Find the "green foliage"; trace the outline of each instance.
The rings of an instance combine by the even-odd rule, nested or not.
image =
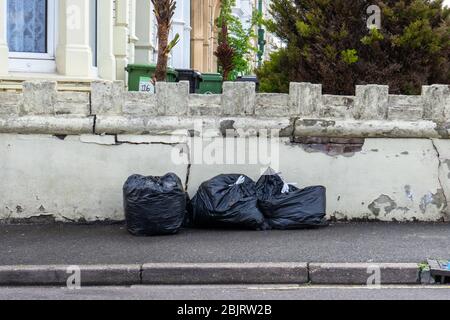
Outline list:
[[[169,54],[175,46],[179,43],[180,37],[181,36],[177,33],[174,37],[169,43],[166,50],[167,54]]]
[[[353,64],[357,62],[359,58],[358,59],[357,51],[354,49],[346,49],[348,50],[343,50],[341,53],[341,58],[347,65]]]
[[[404,94],[419,94],[423,85],[437,83],[450,85],[450,9],[443,7],[443,0],[272,0],[270,10],[273,20],[264,22],[267,29],[285,42],[285,47],[278,52],[257,71],[263,92],[288,92],[289,81],[298,81],[322,83],[325,93],[338,94],[354,94],[355,85],[373,83],[389,85],[391,93]],[[378,5],[381,10],[381,29],[368,29],[366,24],[369,17],[366,11],[370,5]]]
[[[376,28],[372,28],[369,32],[368,35],[364,36],[361,40],[361,42],[365,45],[369,46],[375,43],[375,42],[383,40],[384,38],[383,34],[377,29]]]
[[[289,74],[285,72],[284,68],[282,68],[283,64],[287,62],[286,52],[282,49],[279,51],[275,52],[270,55],[270,59],[266,62],[263,65],[257,72],[260,79],[260,92],[276,92],[280,93],[289,91]]]
[[[255,33],[255,26],[261,19],[259,13],[254,12],[249,28],[244,28],[240,20],[232,14],[232,8],[235,4],[235,0],[222,0],[221,5],[221,11],[216,23],[216,25],[219,31],[219,44],[223,36],[221,30],[224,23],[228,25],[228,30],[227,41],[234,52],[233,61],[233,68],[228,77],[228,80],[235,80],[240,75],[248,74],[252,72],[252,68],[251,63],[258,49],[254,44],[257,37]],[[222,71],[219,67],[219,71],[222,72]]]
[[[430,267],[428,263],[426,262],[421,262],[423,263],[419,263],[418,266],[420,271],[429,271],[430,269]]]
[[[307,38],[311,36],[313,32],[312,28],[306,23],[302,21],[297,21],[296,25],[297,29],[297,30],[302,37]]]

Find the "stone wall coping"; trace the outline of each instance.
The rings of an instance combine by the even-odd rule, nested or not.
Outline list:
[[[370,85],[356,86],[356,96],[343,96],[322,94],[322,85],[307,83],[290,83],[290,94],[268,93],[255,93],[255,83],[243,82],[224,82],[223,94],[205,95],[189,94],[189,84],[186,80],[178,83],[156,83],[156,94],[126,92],[123,81],[92,81],[91,92],[77,92],[57,91],[57,81],[24,81],[22,92],[0,92],[0,132],[68,134],[82,134],[88,132],[115,134],[161,134],[168,135],[177,130],[193,132],[195,123],[201,122],[205,128],[215,129],[219,135],[225,130],[245,130],[257,135],[266,129],[280,129],[283,136],[297,135],[375,137],[405,137],[448,138],[450,123],[450,85],[423,86],[422,95],[390,95],[388,85]]]

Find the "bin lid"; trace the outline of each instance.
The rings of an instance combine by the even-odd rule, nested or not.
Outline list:
[[[176,72],[178,72],[178,74],[184,74],[193,75],[197,77],[201,77],[202,75],[203,74],[199,72],[199,71],[191,69],[175,69]]]
[[[253,75],[247,75],[243,76],[238,76],[236,80],[237,81],[243,81],[254,82],[258,82],[258,80],[257,76]]]
[[[219,73],[202,73],[202,77],[203,81],[223,81],[223,78],[221,74]]]
[[[128,64],[126,68],[124,69],[129,72],[135,70],[153,71],[156,70],[156,64]],[[167,69],[167,73],[170,74],[177,75],[177,73],[175,70],[175,69],[168,67]]]
[[[126,68],[128,70],[126,71],[135,70],[141,70],[156,69],[156,64],[128,64]]]

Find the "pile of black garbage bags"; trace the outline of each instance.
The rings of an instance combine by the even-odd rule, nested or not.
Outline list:
[[[203,183],[191,202],[179,177],[172,173],[160,177],[133,175],[126,182],[123,188],[124,200],[124,207],[128,231],[134,235],[141,236],[147,236],[175,234],[183,227],[202,228],[224,228],[258,230],[265,230],[274,229],[281,230],[315,228],[327,226],[326,216],[326,189],[322,186],[317,186],[300,189],[291,184],[286,183],[280,175],[269,168],[256,183],[247,176],[238,174],[222,174]]]

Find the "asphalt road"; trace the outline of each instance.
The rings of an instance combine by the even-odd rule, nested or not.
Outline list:
[[[208,230],[183,230],[179,235],[159,237],[143,238],[130,236],[123,225],[95,225],[87,226],[54,224],[44,225],[0,225],[0,265],[85,264],[116,264],[158,262],[322,262],[420,262],[428,258],[450,258],[450,224],[350,223],[348,224],[336,224],[324,229],[316,230],[274,231],[260,232],[250,231]]]
[[[122,287],[91,287],[78,290],[72,290],[57,288],[41,288],[37,287],[25,288],[0,288],[0,300],[119,300],[123,299],[132,300],[418,300],[450,300],[450,286],[416,287],[383,287],[379,289],[369,289],[365,287],[342,287],[334,286],[328,287],[302,286],[255,286],[144,286]]]

